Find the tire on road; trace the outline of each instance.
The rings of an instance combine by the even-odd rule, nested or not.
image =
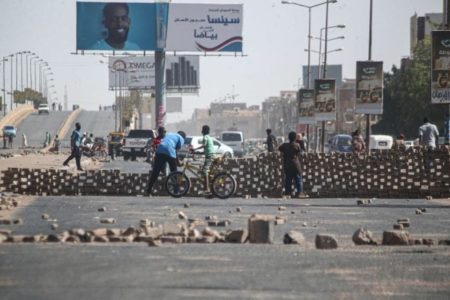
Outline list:
[[[169,174],[165,182],[165,189],[168,193],[170,195],[173,197],[178,198],[183,196],[187,194],[189,191],[191,185],[191,181],[190,180],[185,173],[178,171],[176,171]]]
[[[236,181],[233,176],[225,172],[221,172],[217,174],[216,174],[213,179],[211,184],[212,188],[212,193],[217,197],[221,199],[226,199],[232,196],[236,191],[236,185],[237,187]]]

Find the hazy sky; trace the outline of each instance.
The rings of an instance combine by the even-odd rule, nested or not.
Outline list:
[[[180,118],[189,118],[195,108],[206,108],[213,100],[222,99],[233,92],[238,95],[236,101],[246,102],[250,105],[262,103],[267,97],[279,95],[279,91],[296,89],[301,76],[301,66],[307,64],[307,54],[304,50],[307,46],[308,10],[297,6],[281,4],[281,0],[247,0],[235,1],[225,0],[193,1],[175,0],[174,3],[244,3],[243,35],[244,39],[244,57],[204,57],[200,58],[200,81],[201,87],[199,96],[183,97],[183,114],[169,114],[167,121],[173,122]],[[107,66],[99,62],[103,58],[96,56],[71,55],[76,46],[76,0],[0,0],[0,10],[2,14],[0,21],[0,57],[20,51],[30,50],[49,62],[54,74],[56,97],[63,102],[64,86],[67,86],[69,107],[73,104],[78,104],[83,108],[90,110],[97,110],[99,105],[112,105],[115,93],[108,91],[108,81]],[[383,60],[385,70],[389,70],[393,64],[398,65],[401,58],[409,55],[410,25],[410,18],[416,11],[420,16],[427,12],[442,12],[442,0],[374,0],[373,49],[373,60]],[[338,4],[330,4],[329,25],[346,24],[346,29],[334,29],[329,31],[329,38],[341,35],[345,35],[345,40],[330,41],[328,49],[343,48],[343,52],[329,53],[328,64],[343,64],[343,78],[355,78],[355,61],[368,59],[369,0],[338,0]],[[312,35],[318,36],[321,28],[325,26],[325,5],[312,9]],[[307,6],[322,2],[322,0],[296,1]],[[312,45],[312,50],[318,50],[320,44],[315,40]],[[312,53],[312,64],[317,64],[318,56]],[[5,80],[9,91],[9,75]],[[135,0],[134,2],[150,2]],[[9,63],[6,71],[9,72]]]

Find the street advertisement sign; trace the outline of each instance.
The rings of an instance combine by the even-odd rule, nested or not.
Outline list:
[[[172,51],[221,52],[242,52],[242,40],[243,5],[198,4],[187,4],[176,3],[170,4],[168,20],[166,50]]]
[[[450,82],[449,78],[450,74],[450,31],[432,31],[432,67],[431,98],[431,102],[435,104],[450,103]]]
[[[336,121],[336,86],[335,79],[316,79],[315,82],[315,90],[314,88],[315,95],[314,99],[315,111],[315,121]]]
[[[132,3],[102,2],[77,2],[77,25],[76,48],[79,50],[97,50],[101,51],[110,50],[127,51],[156,50],[156,10],[155,3]]]
[[[242,37],[243,5],[160,3],[81,2],[77,2],[77,35],[76,46],[77,50],[109,51],[133,51],[156,50],[202,52],[242,52]]]
[[[115,56],[109,58],[109,88],[112,89],[120,88],[146,90],[154,89],[155,83],[155,60],[154,56],[139,56],[135,57],[125,56],[121,57]],[[166,71],[166,84],[168,92],[173,90],[178,92],[195,90],[199,88],[199,56],[166,56],[165,73]]]
[[[357,61],[356,68],[356,93],[355,112],[361,114],[372,114],[374,115],[383,113],[383,62],[377,61]]]
[[[314,124],[316,123],[314,115],[314,90],[312,89],[300,89],[298,92],[298,98],[297,96],[298,104],[298,123],[303,124]]]

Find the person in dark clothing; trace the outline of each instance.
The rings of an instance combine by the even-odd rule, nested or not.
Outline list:
[[[273,152],[278,145],[276,138],[272,133],[271,129],[267,129],[266,131],[267,135],[266,144],[267,144],[267,148],[268,152]]]
[[[81,148],[80,150],[81,144],[81,137],[82,139],[81,127],[80,123],[77,122],[75,125],[75,130],[73,130],[71,137],[71,155],[65,160],[63,164],[64,166],[68,166],[69,161],[75,158],[77,167],[77,170],[82,171],[84,170],[81,167]]]
[[[301,151],[301,153],[307,152],[306,151],[305,141],[304,141],[302,133],[297,133],[296,139],[296,143],[298,143],[300,147]]]
[[[177,171],[177,165],[178,159],[177,154],[177,150],[179,150],[184,143],[185,137],[185,133],[181,131],[177,133],[166,133],[165,128],[160,126],[158,129],[158,136],[161,136],[161,141],[156,151],[155,155],[154,164],[147,189],[147,192],[150,196],[152,193],[153,186],[157,179],[160,173],[165,167],[168,162],[171,173]]]
[[[284,143],[277,149],[282,153],[283,157],[284,168],[285,176],[285,195],[291,195],[292,191],[292,181],[295,180],[296,192],[295,196],[299,197],[303,196],[303,189],[302,178],[301,176],[302,172],[299,157],[301,150],[299,145],[296,141],[296,133],[292,131],[288,134],[289,143]]]

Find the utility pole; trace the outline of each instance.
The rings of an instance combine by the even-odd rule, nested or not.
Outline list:
[[[368,56],[368,60],[371,61],[372,59],[372,28],[373,4],[373,0],[370,0],[370,7],[369,28],[369,39]],[[370,137],[371,133],[370,118],[370,114],[366,114],[366,148],[367,154],[370,154]]]
[[[324,66],[323,70],[322,79],[325,79],[327,75],[327,58],[328,30],[328,21],[329,5],[329,1],[327,0],[326,7],[326,14],[325,35],[325,39],[324,58]],[[321,132],[321,139],[320,143],[321,147],[321,152],[324,152],[325,138],[325,121],[322,121]]]

